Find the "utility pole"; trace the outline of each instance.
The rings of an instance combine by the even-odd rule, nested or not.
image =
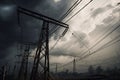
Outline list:
[[[49,32],[49,23],[57,25],[65,28],[64,33],[63,31],[62,36],[64,36],[68,30],[68,25],[64,23],[51,18],[41,14],[28,10],[24,8],[18,7],[18,19],[20,19],[19,16],[20,18],[20,14],[24,14],[35,18],[43,21],[43,23],[40,36],[39,37],[38,44],[34,59],[32,70],[30,78],[30,80],[39,80],[37,79],[44,80],[50,80],[49,69],[49,35],[51,35]]]
[[[76,61],[74,57],[73,64],[73,73],[77,72],[76,71]]]

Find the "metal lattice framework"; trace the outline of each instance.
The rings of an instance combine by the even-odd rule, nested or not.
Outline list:
[[[25,44],[25,48],[24,52],[21,56],[22,58],[21,64],[18,75],[18,80],[27,80],[27,72],[28,68],[27,70],[28,66],[28,59],[30,52],[29,53],[30,49],[30,44]]]
[[[43,20],[43,26],[42,24],[41,34],[40,34],[37,48],[35,56],[32,70],[30,78],[30,80],[50,80],[49,67],[49,33],[50,35],[49,30],[49,23],[51,23],[65,28],[64,33],[63,31],[62,36],[64,36],[68,29],[68,25],[64,23],[51,18],[35,12],[19,7],[18,8],[18,19],[20,18],[20,14],[24,14],[35,18],[41,20]],[[40,67],[40,71],[39,69]]]

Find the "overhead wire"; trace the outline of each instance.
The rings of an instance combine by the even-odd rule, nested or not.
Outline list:
[[[77,42],[81,43],[79,42],[80,41],[82,41],[82,38],[81,37],[77,37],[73,32],[72,35],[78,39],[78,40],[80,40]],[[87,45],[83,42],[82,43],[87,49],[89,49]]]
[[[82,57],[79,59],[77,60],[79,61],[84,59],[97,52],[107,47],[109,47],[109,45],[107,45],[115,40],[115,39],[120,37],[120,35],[119,35],[112,40],[108,42],[102,46],[97,50],[91,53],[86,55],[83,57]],[[72,63],[72,61],[69,62],[59,67],[60,68],[68,65]],[[112,31],[111,32],[115,31],[116,29],[120,27],[120,25],[118,26]],[[117,41],[111,44],[112,45],[120,41],[120,40],[117,40]],[[105,46],[104,48],[102,47]]]
[[[85,8],[94,0],[90,0],[88,3],[79,10],[66,21],[64,22],[66,23],[72,19],[74,17]]]
[[[76,16],[80,11],[82,11],[84,8],[87,7],[93,0],[90,0],[90,2],[89,2],[78,11],[71,17],[67,21],[64,22],[67,23],[68,21],[71,20],[73,17]],[[68,16],[68,12],[70,13],[73,9],[75,9],[76,6],[78,6],[82,2],[82,0],[80,2],[78,2],[79,0],[78,0],[75,2],[76,3],[76,5],[74,3],[70,9],[72,9],[72,10],[69,10],[66,12]],[[54,32],[51,32],[51,34],[53,33],[59,29],[59,27],[55,29]],[[75,5],[75,7],[73,7],[73,5]],[[55,44],[58,43],[59,40]],[[63,18],[60,19],[63,20]],[[87,48],[89,47],[86,46]],[[55,47],[55,45],[54,46]],[[77,3],[78,2],[78,3]],[[73,7],[73,8],[72,8]],[[64,16],[64,15],[63,15]],[[65,18],[65,17],[64,17]],[[69,29],[70,30],[70,29]],[[72,31],[71,31],[72,32]],[[59,38],[60,39],[60,38]]]
[[[116,27],[111,31],[104,36],[96,43],[90,48],[89,49],[88,51],[87,49],[87,51],[83,53],[83,55],[89,51],[90,50],[94,48],[96,46],[102,41],[106,38],[116,30],[120,27],[120,25]],[[113,26],[114,28],[114,25]]]
[[[103,46],[99,49],[96,52],[102,49],[104,49],[105,47],[103,48]],[[117,42],[120,41],[120,40],[117,40],[116,42],[114,42],[115,43]],[[111,34],[113,31],[116,30],[117,28],[112,31]],[[98,43],[101,42],[101,40],[100,41],[98,41]],[[108,36],[106,35],[106,36]],[[104,39],[104,38],[103,38]],[[107,47],[107,46],[106,47]]]
[[[78,12],[70,18],[69,20],[73,18],[72,17],[73,17],[80,12],[83,8],[84,8],[89,4],[85,5],[82,9],[81,8],[79,12]],[[67,14],[65,16],[69,14],[67,12]],[[57,43],[54,45],[55,46]],[[58,39],[57,41],[59,41]],[[83,0],[81,0],[81,1],[82,1]],[[91,1],[92,1],[93,0],[91,0]],[[67,21],[68,21],[68,20],[67,19]]]
[[[90,65],[95,66],[99,66],[107,63],[108,64],[114,64],[109,61],[113,59],[111,58],[115,58],[117,56],[112,56],[114,57],[111,57],[100,60],[99,61],[98,63],[86,64],[78,64],[79,67],[89,67]],[[120,65],[120,62],[116,62],[115,64],[119,63]],[[67,68],[69,67],[65,66],[63,67],[67,67]],[[52,69],[53,69],[53,68],[52,67]],[[60,70],[59,69],[59,71],[60,71]]]
[[[83,1],[81,0],[77,0],[69,9],[59,20],[61,20],[61,21],[67,17],[78,5]]]
[[[66,23],[70,20],[81,11],[90,4],[93,0],[92,0],[89,2],[78,11],[74,14],[76,15],[74,15],[68,19],[65,23]],[[58,41],[57,41],[52,49],[55,47],[59,40],[58,38]],[[69,31],[71,32],[73,31],[70,31],[70,28]],[[55,30],[56,31],[58,28]],[[70,63],[72,63],[71,61]],[[86,45],[86,47],[87,47],[87,46]]]
[[[66,23],[72,19],[74,17],[85,8],[94,0],[90,0],[87,4],[84,4],[86,5],[81,8],[74,14],[69,18],[68,17],[67,21],[63,22]],[[58,30],[59,28],[59,27],[55,29],[51,34]],[[78,6],[80,4],[79,2]],[[74,9],[75,9],[75,8],[74,7]],[[71,12],[72,12],[72,11],[71,10]],[[70,12],[69,11],[69,13],[70,13]],[[70,29],[69,28],[69,30],[70,30]]]
[[[117,29],[116,27],[115,31]],[[116,41],[117,42],[120,40]],[[99,40],[98,43],[100,42]],[[114,30],[113,29],[113,31],[114,31]],[[111,31],[111,33],[112,33],[112,32]],[[102,49],[102,48],[101,47],[101,49]]]
[[[89,1],[91,2],[89,2],[78,11],[71,17],[66,21],[64,22],[67,23],[69,21],[81,11],[86,7],[88,7],[86,6],[92,2],[91,1],[92,1],[94,0]],[[80,3],[82,0],[79,2],[79,4],[76,5],[69,13],[72,12],[73,9],[76,9],[74,8],[80,4]],[[56,31],[59,27],[55,30]],[[61,20],[63,20],[62,17]],[[75,1],[75,3],[76,3],[76,2]],[[68,15],[68,14],[67,13],[67,15]],[[65,18],[65,17],[64,16],[64,18]],[[54,32],[53,31],[53,33],[54,33]]]
[[[115,28],[110,32],[109,31],[108,35],[104,36],[101,40],[99,40],[102,36],[98,39],[99,41],[94,45],[90,48],[90,49],[94,47],[98,44],[103,40],[105,39],[105,37],[109,36],[109,33],[111,34],[112,32],[119,28],[119,26],[118,26]],[[110,29],[110,28],[106,31],[107,33]],[[119,40],[115,42],[115,43],[118,42],[119,42]],[[111,26],[114,27],[114,26],[115,25]],[[106,33],[102,34],[105,35],[105,34]],[[89,51],[88,49],[87,53]],[[84,51],[83,55],[85,53]],[[117,23],[116,22],[116,24],[117,24]],[[118,37],[119,37],[119,36],[118,35]],[[116,38],[117,38],[117,37],[116,36]],[[114,43],[113,43],[113,44],[114,44]]]
[[[100,42],[100,41],[99,40],[99,42]]]
[[[67,23],[69,21],[79,13],[90,4],[93,0],[91,0],[86,4],[84,5],[86,6],[84,6],[73,15],[66,21],[64,22]],[[74,32],[74,33],[73,32],[73,31],[69,29],[70,32],[72,33],[73,33],[73,36],[74,36],[78,39],[79,39],[80,41],[81,37],[77,38],[76,34],[77,36],[78,34]],[[85,45],[84,46],[88,49],[89,49],[88,46],[83,43],[81,43]]]
[[[83,0],[79,0],[75,1],[75,2],[67,11],[59,20],[61,21],[71,13],[82,1]],[[53,48],[54,50],[54,48],[62,37],[61,35],[55,43],[50,50],[50,52]],[[56,28],[54,32],[53,32],[49,34],[53,34],[56,30],[57,31],[59,27],[57,28]],[[56,25],[55,27],[57,27]]]
[[[80,60],[82,60],[98,52],[99,51],[103,49],[104,49],[112,45],[114,45],[115,43],[120,42],[120,39],[110,44],[110,42],[115,41],[113,40],[105,44],[97,50],[93,52],[91,54],[89,54],[79,59],[76,62],[80,61]],[[106,47],[105,45],[107,45]],[[120,37],[120,34],[119,37]],[[105,46],[105,47],[104,46]],[[104,48],[103,47],[104,47]]]
[[[67,17],[78,5],[82,2],[82,0],[79,0],[75,1],[75,3],[64,13],[66,14],[62,14],[64,15],[59,19],[61,21]],[[53,27],[57,28],[53,30],[55,31],[51,32],[51,34],[58,30],[60,27],[57,27],[57,25]]]
[[[97,66],[102,65],[107,63],[107,64],[111,63],[110,59],[111,60],[117,56],[113,56],[113,57],[106,58],[102,60],[99,60],[99,63],[93,64],[86,64],[88,65],[84,64],[80,64],[79,66],[84,66],[89,67],[90,65],[95,66]],[[120,62],[116,62],[116,63],[120,63]],[[112,64],[113,64],[113,63],[112,62]]]
[[[104,45],[101,47],[99,49],[93,52],[92,53],[85,56],[79,59],[76,59],[76,62],[78,62],[94,54],[101,50],[110,46],[118,42],[120,42],[120,39],[108,45],[107,44]],[[65,67],[72,63],[74,62],[72,61],[70,61],[70,62],[63,65],[57,68],[60,68]],[[103,49],[102,47],[104,46],[105,46]],[[106,46],[105,45],[106,45],[108,46]]]
[[[110,31],[113,26],[110,25],[113,24],[118,24],[118,22],[116,23],[117,22],[113,23],[112,21],[106,26],[112,26],[110,28],[105,31],[104,29],[105,34],[104,32],[100,37],[99,35],[99,38],[95,40],[95,42],[99,40],[102,36],[106,34],[107,31],[108,33],[109,29]],[[113,14],[112,17],[114,17]],[[107,1],[108,1],[109,0],[107,0]],[[96,35],[95,34],[95,36],[96,36]]]
[[[72,36],[74,36],[79,39],[77,40],[79,40],[82,38],[78,36],[79,37],[75,36],[78,35],[78,34],[74,32],[74,34],[73,31],[69,29],[69,31],[75,35]],[[83,43],[82,44],[88,49],[89,53],[90,53],[89,47]],[[87,3],[84,7],[91,3],[93,0],[91,0],[91,1]],[[80,10],[79,9],[78,13],[75,14],[78,14]],[[105,2],[106,2],[106,1],[105,0]],[[104,4],[105,4],[105,3],[104,2]],[[73,17],[74,17],[74,16],[73,15]]]
[[[51,48],[50,51],[52,51],[55,47],[59,41],[62,37],[63,36],[60,36],[55,43]]]
[[[103,40],[116,30],[120,27],[120,25],[116,27],[111,31],[107,34],[94,45],[90,48],[88,49],[91,49],[95,47],[97,45]],[[73,62],[71,61],[67,63],[62,66],[65,66],[69,64]],[[84,54],[88,52],[90,50],[86,50],[88,51],[84,52]],[[116,41],[117,42],[120,40]],[[114,25],[113,26],[114,28]],[[83,56],[83,55],[82,54],[82,56]]]
[[[83,7],[78,11],[71,17],[65,22],[67,22],[73,18],[75,16],[87,6],[94,0],[90,0],[90,2],[89,2]],[[88,50],[90,52],[89,48],[85,45],[84,45]],[[69,31],[71,32],[73,31],[70,31],[70,28]],[[77,33],[73,33],[76,34],[77,36]]]

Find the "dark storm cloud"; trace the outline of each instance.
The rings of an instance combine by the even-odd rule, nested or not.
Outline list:
[[[9,1],[11,0],[0,0],[0,60],[1,60],[10,55],[11,54],[12,54],[9,49],[9,52],[8,49],[9,47],[13,47],[11,46],[18,41],[19,41],[19,38],[20,34],[19,36],[20,32],[20,29],[17,23],[17,22],[16,7],[15,9],[16,4],[13,4],[15,3],[11,1],[13,0]],[[21,4],[25,1],[25,3],[29,2],[28,3],[28,8],[30,4],[30,1],[26,0],[28,1],[23,0],[22,0],[17,1]],[[36,4],[34,3],[37,3],[37,0],[36,2],[35,0],[33,5],[33,1],[32,4],[31,4],[32,6],[30,7],[34,7]],[[23,5],[27,6],[27,4],[23,4]]]
[[[33,11],[35,11],[39,13],[41,13],[47,16],[49,16],[56,19],[61,15],[62,11],[64,11],[67,6],[67,0],[65,1],[61,0],[63,1],[57,5],[56,4],[53,0],[30,0],[32,1],[28,0],[0,0],[0,64],[1,62],[1,61],[7,57],[9,57],[11,55],[15,56],[12,54],[13,52],[16,53],[16,49],[16,48],[12,48],[14,47],[13,44],[14,44],[19,41],[20,41],[20,27],[17,23],[16,7],[18,6],[18,5]],[[36,36],[37,35],[39,34],[41,25],[41,22],[30,17],[23,15],[21,18],[22,28],[23,26],[23,32],[24,36],[23,36],[25,41],[29,41],[27,40],[33,41],[37,39]],[[11,49],[11,48],[15,49],[15,50],[9,50],[7,49]],[[65,2],[65,3],[63,6],[62,4]]]
[[[109,23],[115,20],[115,18],[113,17],[109,17],[105,19],[104,18],[103,23],[108,24],[106,23],[110,24]]]
[[[94,10],[93,11],[91,15],[92,18],[93,16],[93,18],[106,11],[107,10],[111,9],[112,7],[113,9],[113,6],[109,4],[109,5],[104,6],[106,7],[98,8]]]
[[[120,10],[119,6],[116,6],[108,5],[102,8],[99,8],[93,11],[91,16],[94,18],[95,17],[100,14],[101,14],[107,10],[111,9],[112,13],[111,11],[110,15],[102,20],[102,24],[100,24],[96,25],[96,26],[95,30],[90,33],[91,36],[95,36],[94,35],[96,36],[96,33],[98,35],[102,33],[100,32],[102,32],[109,29],[113,24],[114,24],[118,25],[119,23],[120,22],[116,19],[119,19],[119,17],[116,17],[115,14],[120,12]],[[100,11],[99,12],[99,10],[100,10]],[[116,22],[116,20],[117,20],[117,21]],[[112,24],[112,25],[111,26],[111,24]]]
[[[38,6],[36,6],[36,10],[44,14],[45,15],[46,15],[55,19],[59,19],[61,15],[62,13],[63,15],[69,5],[67,5],[71,3],[67,1],[69,0],[61,0],[60,2],[56,3],[55,4],[54,0],[47,0],[45,1],[41,4],[40,2]]]
[[[14,12],[16,11],[13,11],[13,14],[9,14],[9,12],[3,14],[2,15],[0,11],[0,59],[4,58],[4,57],[10,53],[7,52],[7,48],[13,44],[13,43],[17,41],[18,37],[17,37],[19,32],[18,28],[19,29],[16,23],[16,20]],[[2,8],[6,7],[6,5],[4,6],[5,5],[1,6],[0,7]],[[3,12],[7,12],[5,11],[3,10]],[[10,6],[8,5],[7,5],[8,7]]]
[[[14,0],[15,3],[17,3],[17,5],[27,8],[31,8],[29,9],[33,8],[34,10],[34,7],[38,5],[40,2],[41,4],[45,1],[47,0]]]
[[[12,45],[18,41],[19,41],[19,35],[20,37],[19,33],[20,35],[20,29],[17,23],[16,7],[16,2],[17,4],[18,5],[29,8],[33,8],[41,1],[42,3],[42,0],[31,0],[33,1],[25,0],[0,0],[0,59],[3,59],[7,56],[11,54],[12,54],[9,50],[8,52],[8,48],[13,46],[10,45]]]
[[[51,52],[51,55],[58,56],[62,56],[60,55],[66,56],[71,54],[66,54],[66,51],[62,49],[55,49],[55,50]]]
[[[77,54],[79,53],[73,50],[71,52],[70,50],[66,50],[66,48],[56,48],[55,50],[50,52],[50,56],[54,56],[59,57],[60,56],[69,57],[67,56],[72,57],[76,57],[76,53]]]
[[[79,31],[75,32],[77,31],[73,32],[74,33],[76,34],[71,34],[71,36],[69,36],[70,38],[68,41],[64,40],[63,41],[64,44],[61,44],[65,46],[61,46],[58,44],[59,45],[55,47],[50,53],[50,55],[55,56],[67,56],[65,57],[69,56],[74,57],[77,55],[80,55],[82,51],[82,49],[88,49],[89,41],[88,43],[87,35],[84,33]],[[61,41],[58,43],[63,43]]]
[[[95,10],[94,10],[91,16],[94,17],[95,17],[101,13],[105,11],[105,9],[103,8],[99,8]]]

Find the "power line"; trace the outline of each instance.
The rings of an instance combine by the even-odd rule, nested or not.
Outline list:
[[[77,59],[76,63],[77,62],[84,59],[85,58],[89,57],[90,55],[92,55],[103,49],[106,48],[112,45],[113,45],[118,42],[120,41],[120,39],[118,39],[120,37],[120,35],[116,36],[114,39],[111,40],[102,46],[98,49],[90,54],[85,55],[84,57],[81,57],[80,59]],[[59,68],[64,67],[64,66],[67,66],[68,64],[71,64],[73,61],[70,61],[69,63],[64,64],[64,65],[60,66]],[[117,41],[114,40],[118,39]],[[120,26],[120,25],[119,26]],[[115,42],[114,41],[115,41]]]
[[[94,0],[92,0],[89,2],[82,8],[71,17],[71,19],[75,16],[76,13],[76,15],[81,11],[93,1]],[[84,45],[89,51],[90,52],[89,48],[87,47],[88,46],[83,43]],[[77,36],[78,34],[74,32],[74,36],[77,38],[76,34]],[[70,32],[73,33],[73,31],[69,29]],[[67,20],[68,22],[70,19],[70,18]],[[82,38],[80,37],[79,37],[80,39]]]
[[[112,57],[111,57],[101,60],[101,62],[94,64],[90,64],[84,65],[86,64],[82,64],[79,66],[87,66],[88,68],[88,65],[96,66],[108,63],[111,59],[112,58],[116,57],[114,56]],[[100,60],[99,59],[99,61],[100,61]],[[110,61],[110,63],[111,63],[111,62]]]
[[[72,35],[80,41],[77,42],[81,41],[83,39],[81,37],[77,37],[73,32]],[[88,49],[89,49],[87,45],[83,43],[82,44]]]
[[[90,1],[84,6],[73,15],[72,14],[72,18],[71,16],[67,21],[64,22],[66,23],[72,19],[74,17],[85,8],[94,0],[92,0]],[[51,34],[55,32],[58,28],[59,29],[59,27],[55,29],[55,31],[51,33]],[[80,4],[79,2],[78,6]]]
[[[101,50],[110,46],[120,41],[120,39],[108,45],[107,44],[109,43],[109,42],[105,44],[101,47],[97,50],[93,52],[92,53],[85,56],[79,59],[76,59],[76,62],[80,61],[96,53]],[[70,62],[63,65],[57,68],[61,68],[67,66],[73,62],[74,61],[70,61]],[[102,47],[105,46],[106,45],[107,45],[107,46],[103,48]],[[120,35],[119,34],[119,36],[120,36]]]
[[[66,12],[66,14],[63,15],[64,18],[59,18],[62,20],[65,18],[64,15],[66,15],[67,16],[73,9],[75,9],[76,6],[78,6],[82,2],[82,0],[80,2],[78,2],[79,0],[78,0],[72,5],[72,7]],[[71,18],[69,18],[67,21],[64,22],[66,23],[70,20],[76,15],[86,7],[94,0],[92,0],[86,4],[85,6],[83,6],[79,11],[76,12]],[[53,46],[53,49],[56,45],[58,42],[60,38],[59,38],[58,41],[56,42],[55,45]],[[54,30],[54,32],[51,33],[51,34],[58,30],[59,27]],[[86,48],[89,48],[86,46]],[[72,9],[71,11],[70,9]],[[78,2],[78,3],[77,2]],[[75,5],[75,6],[74,6]],[[74,7],[73,6],[74,6]],[[81,39],[81,38],[80,38]]]
[[[88,5],[94,0],[92,0],[89,2],[82,8],[75,14],[77,14]],[[79,38],[75,35],[79,35],[78,34],[74,32],[74,35],[72,36],[74,36],[78,39],[80,40],[81,38],[80,36]],[[86,45],[83,43],[82,43],[89,51],[90,52],[89,48],[86,46],[88,45]],[[69,29],[69,30],[73,35],[73,31]],[[74,14],[73,18],[75,16]],[[68,20],[69,22],[69,19]]]
[[[88,3],[79,10],[72,16],[66,21],[64,22],[66,23],[72,19],[74,17],[85,8],[94,0],[90,0]]]
[[[120,35],[119,35],[112,40],[108,42],[95,51],[89,54],[88,54],[78,60],[82,60],[90,56],[91,55],[92,55],[105,48],[109,47],[109,46],[114,44],[120,41],[120,39],[114,42],[113,41],[118,38],[120,37]],[[113,43],[112,44],[112,42],[113,42]]]
[[[97,52],[101,50],[110,46],[120,41],[120,39],[112,43],[107,44],[102,47],[95,52]],[[120,35],[119,36],[120,38]],[[111,40],[111,42],[112,42],[112,41]]]
[[[102,47],[99,48],[99,49],[91,53],[86,55],[84,57],[81,57],[80,59],[78,59],[78,61],[83,60],[85,58],[89,57],[91,55],[103,49],[104,49],[103,46],[106,46],[105,48],[110,46],[108,44],[110,44],[110,42],[114,41],[115,39],[114,39],[103,45]],[[71,64],[73,62],[71,61],[59,67],[60,69],[61,67],[67,66],[68,64]],[[112,32],[115,31],[118,28],[120,27],[120,25],[118,26],[114,30],[110,32]],[[119,42],[120,40],[118,40],[110,45],[116,44],[115,43]],[[120,35],[117,36],[116,38],[120,37]],[[110,34],[109,34],[110,35]],[[106,45],[107,45],[107,46]]]
[[[120,27],[117,27],[114,29],[105,36],[95,44],[92,48],[98,44],[108,36],[114,31],[118,28]],[[91,49],[91,48],[90,47],[90,49]],[[87,52],[88,52],[88,51],[87,50]]]
[[[55,43],[51,48],[50,51],[54,49],[57,44],[62,37],[63,36],[60,36]]]
[[[84,51],[84,55],[86,53],[94,47],[103,40],[113,32],[120,27],[120,25],[118,26],[114,29],[111,31],[100,40],[88,50],[85,52]],[[66,65],[71,63],[73,62],[68,62],[70,63],[64,64]]]
[[[69,12],[71,12],[83,1],[81,0],[77,0],[67,11],[59,20],[61,21],[71,13]],[[61,38],[61,35],[56,42],[51,49],[51,50],[54,49],[54,48],[57,44]],[[58,28],[56,28],[54,32],[51,33],[51,34],[58,30],[59,26]],[[57,27],[56,25],[55,27]]]
[[[95,47],[95,46],[97,46],[97,44],[99,44],[102,41],[102,39],[104,40],[106,38],[104,37],[104,39],[102,38],[101,40],[99,40],[102,36],[99,37],[99,39],[98,39],[99,41],[95,45],[93,45],[93,47],[91,47],[90,49]],[[110,30],[109,28],[106,32],[108,32]],[[86,51],[86,53],[91,50]],[[85,52],[82,55],[84,55]],[[114,25],[112,27],[114,27]],[[103,35],[105,35],[105,33]],[[117,24],[117,23],[116,24]],[[117,27],[118,28],[118,27]],[[114,30],[114,29],[113,29]],[[108,33],[109,34],[109,33]],[[108,35],[109,36],[109,35]],[[107,37],[107,36],[106,37]]]
[[[62,21],[64,18],[65,20],[65,16],[66,17],[79,5],[82,1],[83,0],[79,0],[75,1],[75,2],[65,13],[59,20]],[[54,28],[55,27],[57,28],[52,32],[51,33],[51,34],[58,30],[60,27],[57,27],[55,24]]]
[[[66,17],[78,6],[82,1],[83,0],[77,0],[71,7],[60,19],[61,20],[62,20]]]
[[[102,38],[95,44],[90,48],[89,49],[88,51],[87,49],[87,51],[83,53],[83,55],[95,47],[96,46],[107,37],[116,30],[120,27],[120,25],[116,27],[111,31]],[[114,26],[114,25],[113,24],[113,26]]]
[[[79,13],[90,4],[93,0],[90,0],[88,3],[79,10],[66,21],[64,22],[67,23],[69,21]],[[76,34],[78,33],[75,34],[75,32],[73,33],[73,30],[72,32],[69,28],[70,33],[71,31],[73,34],[73,36],[75,36],[77,38]],[[83,43],[86,48],[88,49],[88,47]],[[81,37],[80,38],[81,40]]]

